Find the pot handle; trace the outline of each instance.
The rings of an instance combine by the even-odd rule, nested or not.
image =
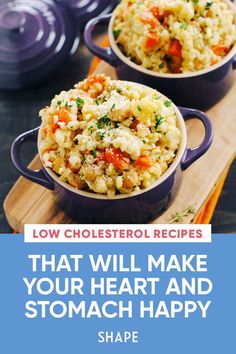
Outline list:
[[[11,158],[13,163],[15,167],[20,173],[23,176],[27,179],[45,187],[50,190],[54,190],[54,184],[48,179],[43,171],[44,170],[32,170],[28,168],[23,165],[20,157],[20,153],[21,145],[27,140],[35,142],[37,141],[39,127],[24,133],[16,138],[13,143],[11,149]]]
[[[112,51],[111,47],[103,48],[100,47],[95,44],[92,36],[96,26],[100,24],[108,24],[112,16],[112,14],[101,16],[93,19],[88,22],[85,28],[84,35],[84,39],[87,46],[92,53],[106,62],[110,64],[115,67],[117,67],[119,62],[118,59]]]
[[[207,152],[210,147],[212,143],[213,137],[213,130],[212,125],[208,117],[202,112],[198,110],[180,107],[179,109],[185,121],[191,119],[195,118],[199,119],[203,123],[205,130],[205,136],[201,144],[193,148],[190,148],[186,149],[186,150],[181,163],[181,168],[182,170],[186,170],[189,166]]]
[[[234,56],[232,66],[233,70],[235,70],[236,68],[236,56]]]

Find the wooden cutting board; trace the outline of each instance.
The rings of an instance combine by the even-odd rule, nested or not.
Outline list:
[[[212,146],[207,153],[184,172],[181,186],[178,194],[174,202],[167,211],[153,222],[161,224],[168,223],[176,212],[181,212],[190,206],[194,206],[195,212],[184,218],[183,223],[189,223],[193,222],[212,193],[225,170],[231,163],[236,155],[236,72],[235,74],[235,84],[227,95],[216,105],[207,112],[212,122],[214,130],[214,138]],[[12,228],[17,232],[23,233],[24,228],[24,224],[43,224],[48,223],[52,224],[69,223],[74,223],[57,206],[54,200],[53,193],[40,186],[20,177],[12,188],[4,202],[4,208],[7,220]],[[188,131],[188,146],[194,146],[201,142],[204,133],[202,125],[196,120],[192,120],[187,123]],[[96,73],[103,72],[115,79],[116,77],[114,69],[102,61],[96,69]],[[38,157],[35,158],[30,165],[31,168],[40,168],[40,163]]]

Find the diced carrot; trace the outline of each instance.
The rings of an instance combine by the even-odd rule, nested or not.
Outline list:
[[[181,57],[182,55],[182,47],[180,43],[177,39],[175,39],[170,42],[169,50],[168,48],[167,54],[172,56]]]
[[[172,72],[175,73],[180,73],[181,71],[182,61],[182,57],[180,56],[173,56],[172,58],[172,62],[170,66]]]
[[[227,53],[228,55],[228,53],[230,49],[227,47],[220,45],[216,45],[212,47],[212,51],[215,52],[213,53],[219,56],[225,56]]]
[[[83,88],[86,90],[84,91],[90,91],[88,90],[92,89],[92,92],[90,92],[91,97],[94,98],[98,97],[104,90],[105,86],[105,82],[106,78],[105,78],[104,74],[99,74],[97,75],[92,75],[88,76],[87,80],[86,81],[87,87]],[[94,93],[93,87],[95,84],[99,84],[101,85],[98,89],[97,86]]]
[[[138,158],[135,162],[136,165],[140,168],[144,170],[145,170],[153,166],[154,163],[153,162],[152,158],[147,156],[142,156]]]
[[[200,70],[202,67],[202,63],[197,57],[194,61],[194,65],[196,70]]]
[[[58,118],[59,122],[63,122],[67,124],[70,120],[69,111],[67,109],[61,108],[58,113]]]
[[[54,134],[57,129],[61,127],[60,126],[58,123],[59,122],[64,122],[66,124],[70,121],[69,112],[67,109],[63,108],[62,108],[57,112],[54,113],[56,114],[51,115],[50,119],[51,131]],[[54,121],[54,116],[57,116],[58,118],[58,122],[57,122]]]
[[[54,134],[56,130],[60,128],[60,126],[59,125],[54,123],[51,128],[52,133]]]
[[[125,160],[124,154],[122,153],[120,149],[112,148],[107,148],[104,152],[98,155],[98,159],[101,160],[105,161],[105,162],[113,164],[116,168],[124,170],[128,168],[128,162],[126,161]]]
[[[60,127],[57,122],[56,124],[54,120],[54,115],[52,115],[51,114],[50,119],[51,132],[54,134],[57,129],[60,128]]]
[[[71,169],[74,173],[78,173],[79,171],[79,169],[74,168],[69,161],[68,163],[67,161],[66,168],[67,168]]]
[[[166,9],[163,13],[163,17],[165,18],[171,15],[173,13],[171,11],[167,10]]]
[[[76,99],[73,95],[71,98],[70,96],[70,101],[75,101]]]
[[[220,61],[216,59],[212,59],[211,65],[214,65],[218,63]]]
[[[157,28],[158,23],[156,18],[155,18],[151,12],[147,12],[143,13],[141,17],[141,21],[145,24],[149,24],[152,28]]]
[[[88,76],[87,80],[86,80],[89,85],[94,85],[95,83],[99,83],[103,85],[105,80],[105,79],[104,75],[99,74],[97,75],[92,75]]]
[[[171,14],[171,12],[167,10],[165,10],[161,12],[160,8],[154,4],[150,6],[150,10],[154,17],[157,19],[161,22],[167,17]]]
[[[180,43],[177,39],[175,39],[170,42],[169,48],[166,54],[169,56],[167,64],[172,73],[180,73],[181,69],[182,61],[182,47]]]
[[[159,37],[158,33],[154,32],[148,32],[147,35],[145,43],[145,48],[149,50],[153,49],[158,46],[159,42]]]
[[[161,20],[163,16],[161,15],[159,7],[153,4],[153,5],[150,6],[150,10],[153,15],[154,16],[159,20]]]

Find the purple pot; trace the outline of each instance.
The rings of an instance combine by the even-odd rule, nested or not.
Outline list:
[[[77,190],[68,184],[61,181],[56,174],[49,169],[44,167],[38,171],[33,171],[24,166],[20,157],[20,148],[23,143],[28,140],[38,141],[38,149],[40,154],[39,144],[40,142],[40,137],[38,133],[39,127],[21,135],[13,142],[11,153],[13,164],[22,176],[53,191],[58,202],[63,210],[77,221],[81,223],[147,223],[153,220],[165,210],[167,209],[170,203],[174,198],[179,186],[181,171],[186,169],[209,149],[213,137],[212,126],[209,120],[205,114],[199,111],[185,108],[176,108],[176,112],[178,119],[178,125],[182,135],[182,142],[175,159],[169,168],[151,187],[138,192],[133,192],[128,195],[118,195],[111,199],[106,196]],[[184,121],[196,117],[203,123],[205,130],[205,136],[202,143],[198,146],[193,148],[186,148],[187,136],[186,127]]]
[[[201,109],[205,109],[209,108],[218,102],[229,90],[233,83],[233,70],[236,69],[236,62],[234,58],[236,51],[236,44],[232,49],[220,62],[207,69],[191,73],[181,74],[165,74],[159,73],[143,68],[139,65],[135,64],[124,55],[116,44],[113,33],[114,14],[93,19],[88,23],[85,29],[84,36],[85,41],[91,52],[111,65],[116,68],[116,72],[119,79],[124,80],[128,80],[138,82],[152,87],[168,96],[177,104],[181,106],[191,106]],[[98,47],[93,40],[92,35],[96,26],[102,24],[109,24],[108,34],[111,47],[105,48]],[[235,13],[236,19],[236,8],[230,1],[224,0]]]
[[[84,28],[88,21],[95,17],[99,15],[102,15],[110,13],[118,3],[120,1],[116,0],[64,0],[60,0],[63,2],[72,10],[72,12],[77,20],[80,27],[80,28]]]
[[[43,81],[52,75],[64,62],[70,55],[74,53],[78,46],[80,37],[78,31],[78,27],[68,8],[60,1],[55,0],[14,0],[16,1],[7,2],[0,5],[0,78],[0,89],[20,89],[24,87],[30,87]]]

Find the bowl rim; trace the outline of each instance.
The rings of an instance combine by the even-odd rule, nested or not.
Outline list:
[[[175,73],[161,73],[150,70],[143,67],[133,62],[122,53],[117,44],[113,35],[113,25],[115,18],[115,12],[113,12],[112,16],[109,22],[108,33],[109,40],[112,50],[119,59],[128,66],[144,74],[154,77],[170,79],[181,79],[190,78],[207,74],[221,67],[232,59],[236,54],[236,42],[231,49],[229,53],[221,60],[217,63],[209,67],[198,71],[173,74]],[[220,0],[226,3],[228,7],[232,9],[235,15],[235,26],[236,24],[236,6],[229,0]]]
[[[101,194],[93,192],[89,192],[81,190],[79,190],[65,182],[61,181],[59,177],[49,168],[44,165],[40,148],[41,140],[41,136],[40,132],[42,127],[40,126],[38,135],[37,146],[40,159],[43,168],[50,177],[52,179],[58,184],[62,187],[69,191],[81,196],[82,197],[86,197],[91,199],[106,200],[112,201],[136,197],[140,195],[150,191],[158,186],[170,177],[170,176],[178,167],[184,155],[186,149],[187,143],[187,131],[184,119],[178,107],[172,102],[176,114],[177,120],[177,125],[181,132],[181,141],[176,155],[172,163],[160,178],[159,178],[149,187],[136,192],[135,191],[128,194],[118,194],[111,198],[106,195]],[[126,83],[137,86],[141,86],[155,91],[165,99],[170,100],[165,95],[154,89],[142,84],[124,80],[114,80],[114,81]]]

